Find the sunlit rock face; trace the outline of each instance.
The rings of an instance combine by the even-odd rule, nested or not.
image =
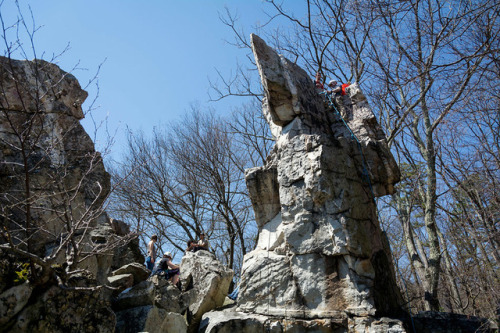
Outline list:
[[[252,45],[265,93],[263,109],[277,143],[264,166],[247,170],[246,179],[260,232],[257,248],[246,255],[243,263],[239,298],[237,304],[238,311],[257,314],[308,319],[348,316],[367,316],[393,314],[400,312],[401,297],[396,284],[389,250],[378,222],[374,197],[393,193],[393,185],[399,181],[398,167],[386,144],[385,136],[359,87],[355,84],[349,87],[346,96],[333,96],[335,110],[329,106],[318,92],[308,74],[298,66],[277,53],[256,36],[252,34]]]
[[[41,257],[50,256],[60,245],[63,238],[71,231],[85,239],[79,244],[83,252],[90,251],[97,245],[112,241],[113,229],[107,216],[101,208],[110,190],[110,175],[106,172],[100,153],[96,151],[92,140],[80,123],[84,113],[81,106],[88,94],[81,87],[77,79],[54,64],[41,60],[16,60],[0,57],[0,201],[1,213],[15,238],[23,239],[22,231],[15,231],[25,227],[27,216],[31,216],[31,252]],[[104,256],[91,256],[78,266],[93,273],[104,284],[112,261],[111,252]],[[65,251],[61,251],[56,262],[64,262]],[[30,204],[29,211],[25,202]]]

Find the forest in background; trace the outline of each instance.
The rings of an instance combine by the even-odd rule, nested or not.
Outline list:
[[[403,175],[396,194],[378,201],[380,221],[390,240],[398,281],[412,313],[423,310],[444,311],[493,318],[497,317],[500,305],[499,261],[500,257],[499,211],[500,149],[500,5],[494,1],[335,1],[307,0],[307,13],[290,13],[284,3],[269,0],[269,19],[287,19],[295,28],[287,30],[267,30],[265,23],[255,31],[281,53],[307,70],[313,78],[318,70],[324,77],[359,83],[384,130]],[[234,33],[233,46],[249,50],[248,62],[240,65],[231,77],[220,76],[212,87],[212,100],[218,100],[230,96],[250,97],[228,118],[197,105],[181,120],[165,128],[157,128],[151,133],[129,132],[128,148],[122,161],[107,162],[114,186],[106,207],[111,216],[126,221],[146,240],[153,233],[158,234],[161,248],[182,254],[188,239],[197,239],[202,231],[207,234],[213,251],[221,261],[239,272],[244,255],[255,246],[257,231],[244,180],[244,169],[263,164],[274,142],[261,113],[261,88],[248,41],[250,31],[241,31],[236,17],[229,10],[220,18]],[[5,31],[10,27],[2,26],[7,49],[20,46],[7,43]],[[26,132],[21,142],[37,144]]]
[[[319,71],[325,78],[356,82],[360,85],[385,132],[402,171],[402,178],[396,194],[378,200],[380,221],[390,240],[399,282],[412,312],[424,310],[443,311],[494,318],[500,306],[499,283],[500,236],[499,232],[500,130],[500,5],[494,1],[329,1],[307,0],[307,15],[289,12],[285,3],[268,0],[270,21],[278,17],[289,19],[295,29],[267,31],[265,25],[255,31],[281,53],[307,70],[312,76]],[[128,153],[124,168],[116,170],[119,178],[137,172],[117,194],[120,214],[139,229],[158,233],[164,242],[182,252],[188,239],[196,239],[201,232],[207,232],[213,249],[220,259],[238,272],[243,256],[255,244],[256,230],[243,179],[245,168],[262,165],[272,145],[272,138],[260,114],[261,91],[248,40],[249,32],[241,30],[236,17],[229,10],[221,19],[235,33],[234,46],[249,49],[248,63],[239,65],[233,77],[222,77],[212,85],[212,98],[216,100],[231,96],[252,96],[253,100],[234,112],[232,117],[221,118],[196,106],[186,118],[168,129],[155,131],[153,136],[130,132]]]

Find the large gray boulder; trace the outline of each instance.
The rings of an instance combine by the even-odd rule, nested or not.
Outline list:
[[[146,280],[150,275],[151,271],[147,269],[144,265],[139,263],[134,262],[125,265],[112,272],[112,276],[120,275],[125,274],[131,274],[133,277],[133,283],[136,284]]]
[[[134,284],[134,278],[132,274],[122,274],[118,275],[115,275],[108,277],[108,281],[111,286],[112,287],[117,289],[117,290],[113,292],[116,294],[128,288],[131,288]]]
[[[233,271],[220,263],[212,253],[203,250],[195,252],[187,252],[181,262],[181,274],[180,278],[184,291],[191,296],[189,303],[189,331],[192,332],[196,331],[203,314],[223,305],[228,292],[233,275]]]

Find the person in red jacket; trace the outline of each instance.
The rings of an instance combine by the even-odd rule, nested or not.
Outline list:
[[[351,83],[349,80],[348,82],[341,85],[341,95],[345,95],[347,94],[345,90],[345,89],[351,85]]]

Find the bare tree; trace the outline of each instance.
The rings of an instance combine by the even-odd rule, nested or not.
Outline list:
[[[400,222],[407,253],[403,261],[410,265],[412,281],[421,291],[424,309],[437,311],[440,307],[438,288],[441,278],[441,267],[451,270],[455,244],[450,244],[447,233],[449,220],[440,217],[451,207],[446,207],[451,184],[443,179],[445,162],[441,163],[441,138],[445,138],[450,130],[449,124],[471,124],[469,131],[480,133],[491,125],[478,122],[470,123],[461,110],[479,115],[476,107],[472,107],[476,89],[486,79],[498,86],[498,79],[494,74],[498,67],[498,44],[500,29],[500,5],[494,1],[447,1],[433,0],[397,1],[342,1],[306,0],[302,12],[296,13],[287,10],[286,3],[270,0],[270,20],[289,23],[291,32],[280,29],[269,31],[262,27],[262,34],[281,52],[309,70],[312,77],[315,72],[345,80],[355,80],[363,89],[386,131],[388,139],[402,166],[407,168],[408,181],[400,186],[401,193],[392,197],[389,213],[397,216]],[[224,22],[235,32],[239,48],[248,44],[235,23],[234,17],[229,16]],[[457,308],[462,308],[457,283],[450,278],[447,283],[457,303]],[[468,147],[463,145],[456,150],[455,158],[466,158]],[[450,172],[463,179],[455,169],[451,167]],[[490,178],[497,180],[498,175],[490,172]],[[488,99],[497,100],[498,94]]]
[[[118,171],[116,177],[122,183],[116,195],[120,205],[117,209],[121,210],[130,222],[134,220],[141,223],[143,230],[156,233],[163,242],[162,246],[173,247],[182,253],[186,247],[186,241],[197,239],[202,232],[208,236],[211,248],[222,261],[232,268],[239,265],[244,254],[253,247],[251,224],[253,217],[244,182],[242,170],[249,157],[242,150],[235,135],[224,120],[209,112],[204,113],[195,108],[181,122],[175,123],[163,129],[155,128],[152,138],[148,138],[142,133],[129,134],[129,148],[124,162]]]

